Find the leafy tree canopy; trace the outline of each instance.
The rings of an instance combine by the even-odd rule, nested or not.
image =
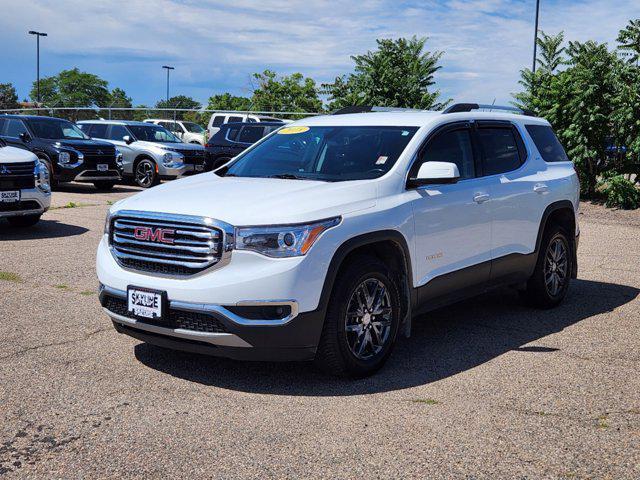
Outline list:
[[[0,109],[11,109],[19,107],[18,98],[15,87],[10,83],[0,83]]]
[[[257,83],[251,101],[255,111],[281,111],[304,112],[318,112],[322,110],[322,102],[319,97],[319,92],[314,80],[303,76],[300,72],[289,75],[279,76],[269,69],[263,72],[254,74],[253,78]]]
[[[54,76],[45,77],[40,80],[40,94],[41,102],[50,107],[82,107],[103,106],[107,104],[110,97],[110,93],[107,87],[109,83],[96,75],[80,71],[77,67],[70,70],[64,70]],[[31,99],[35,101],[37,97],[37,85],[34,81],[30,94]]]
[[[222,110],[245,111],[251,110],[252,106],[252,103],[250,98],[240,96],[236,96],[226,92],[227,93],[213,95],[209,99],[207,109],[212,110]]]
[[[394,107],[429,109],[439,109],[451,101],[449,99],[439,103],[440,91],[433,88],[435,84],[434,75],[441,67],[439,63],[443,53],[438,51],[432,52],[425,50],[427,39],[414,37],[409,39],[401,38],[395,40],[387,39],[377,40],[378,49],[364,54],[351,57],[355,64],[354,73],[338,77],[330,84],[323,84],[323,92],[329,95],[329,109],[333,110],[353,105],[370,105]]]

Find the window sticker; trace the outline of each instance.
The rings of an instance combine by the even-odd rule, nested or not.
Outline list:
[[[375,164],[378,165],[382,165],[386,163],[388,159],[388,156],[379,156]]]
[[[280,134],[286,135],[303,133],[309,131],[309,127],[305,126],[295,126],[291,127],[286,127],[278,131],[277,133]]]

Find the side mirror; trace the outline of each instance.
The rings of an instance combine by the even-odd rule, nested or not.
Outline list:
[[[19,137],[24,143],[27,143],[31,141],[32,139],[32,138],[28,132],[24,132],[20,134]]]
[[[409,181],[410,186],[419,186],[433,184],[450,184],[455,183],[459,180],[460,176],[458,168],[455,163],[445,162],[428,161],[422,164],[415,178],[410,178]]]
[[[134,141],[129,135],[125,135],[122,139],[127,145],[130,145]]]

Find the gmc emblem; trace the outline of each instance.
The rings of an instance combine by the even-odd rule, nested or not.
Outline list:
[[[175,234],[175,229],[152,228],[150,227],[136,226],[138,227],[134,227],[134,236],[136,240],[162,243],[169,244],[173,244],[175,239],[171,236]]]

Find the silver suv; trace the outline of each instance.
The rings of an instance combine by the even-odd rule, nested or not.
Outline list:
[[[125,177],[133,177],[136,184],[144,188],[148,188],[157,184],[161,180],[172,180],[183,176],[200,172],[204,170],[205,150],[201,145],[184,143],[178,138],[162,126],[144,122],[115,120],[93,120],[78,122],[79,127],[88,135],[93,138],[105,140],[114,144],[123,155],[123,173]]]

